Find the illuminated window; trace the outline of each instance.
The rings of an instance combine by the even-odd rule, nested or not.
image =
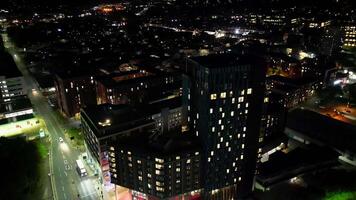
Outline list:
[[[240,159],[243,160],[244,156],[242,155],[241,154]]]
[[[217,149],[220,149],[220,144],[217,144]]]
[[[217,95],[215,94],[211,94],[210,97],[211,100],[216,100],[217,99]]]
[[[210,109],[210,114],[214,113],[213,112],[213,109],[211,107]]]
[[[246,108],[250,107],[249,106],[249,103],[246,103]]]
[[[239,97],[238,100],[239,104],[240,103],[244,101],[244,97]]]
[[[215,132],[215,127],[212,127],[212,132]]]
[[[155,167],[158,169],[162,169],[163,167],[163,165],[157,164],[155,164]]]
[[[235,102],[235,98],[232,98],[232,104],[236,103]]]
[[[268,103],[269,102],[269,98],[267,97],[264,98],[264,103]]]
[[[241,93],[241,95],[244,95],[245,94],[245,90],[242,90]]]
[[[220,95],[220,98],[226,98],[226,92],[222,92]]]
[[[231,111],[231,116],[234,116],[234,111]]]
[[[159,163],[163,163],[164,161],[164,160],[159,158],[155,158],[155,161]]]

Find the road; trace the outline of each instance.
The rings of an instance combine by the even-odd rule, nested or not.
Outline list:
[[[29,72],[22,58],[21,54],[19,54],[17,50],[10,41],[7,34],[2,34],[4,45],[13,57],[17,66],[23,75],[25,83],[30,91],[34,88],[34,92],[30,93],[29,97],[34,107],[34,111],[40,116],[43,117],[52,141],[51,150],[52,163],[50,163],[52,170],[51,181],[52,179],[53,195],[55,200],[66,200],[83,199],[87,200],[91,199],[96,200],[100,199],[96,187],[95,180],[96,182],[96,177],[91,176],[91,177],[80,178],[76,170],[75,160],[79,158],[80,152],[69,143],[65,137],[64,132],[64,127],[58,119],[52,108],[48,105],[47,100],[40,92],[38,85],[36,81]],[[59,143],[59,137],[64,139],[64,143]]]

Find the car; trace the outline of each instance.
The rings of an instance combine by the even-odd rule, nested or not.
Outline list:
[[[64,141],[62,137],[59,137],[59,142],[61,143],[65,142]]]

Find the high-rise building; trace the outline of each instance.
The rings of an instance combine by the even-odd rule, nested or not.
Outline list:
[[[261,153],[260,144],[263,140],[263,130],[261,130],[261,124],[265,87],[264,83],[266,71],[266,65],[263,58],[250,55],[239,55],[225,54],[223,55],[211,55],[187,60],[186,70],[187,74],[183,80],[183,104],[185,111],[182,112],[188,114],[183,125],[190,128],[198,137],[202,146],[201,159],[201,172],[202,188],[204,199],[237,199],[245,197],[252,191],[258,157]]]

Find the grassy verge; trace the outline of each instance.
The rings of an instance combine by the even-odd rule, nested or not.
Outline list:
[[[76,145],[80,146],[84,145],[84,138],[82,132],[81,134],[81,129],[77,128],[71,128],[67,130],[67,133],[70,138],[74,140],[73,141]]]
[[[327,193],[326,198],[325,196],[324,200],[352,200],[356,199],[356,190],[355,192],[351,192],[343,191],[345,192],[339,191],[341,192],[331,192]]]

